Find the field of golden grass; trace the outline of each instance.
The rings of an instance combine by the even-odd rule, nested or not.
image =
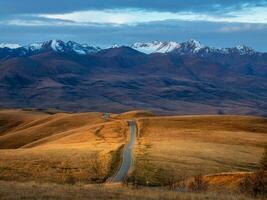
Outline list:
[[[31,182],[27,183],[7,182],[0,181],[0,199],[7,200],[27,199],[50,200],[74,200],[72,199],[81,200],[104,200],[108,199],[121,200],[166,200],[215,200],[247,200],[252,199],[239,193],[217,193],[213,192],[205,193],[180,192],[170,191],[165,189],[159,188],[152,188],[154,189],[146,188],[135,189],[119,185],[62,185],[56,184],[38,183]]]
[[[267,141],[267,118],[240,116],[155,116],[152,112],[142,111],[133,111],[120,114],[110,114],[110,119],[105,119],[102,113],[63,113],[38,111],[6,110],[0,110],[0,182],[0,194],[14,199],[36,199],[34,195],[40,194],[41,199],[72,199],[79,195],[79,199],[103,199],[107,198],[120,199],[137,199],[141,197],[145,199],[244,199],[247,197],[231,195],[223,197],[221,193],[210,193],[202,194],[169,192],[158,189],[152,189],[144,188],[140,190],[134,190],[124,187],[99,187],[86,184],[101,182],[114,174],[120,165],[122,147],[127,143],[129,133],[127,120],[135,119],[137,123],[138,134],[133,154],[134,161],[129,178],[137,177],[141,184],[159,186],[166,185],[171,177],[175,177],[179,181],[184,179],[189,180],[196,175],[203,174],[204,178],[211,186],[210,191],[219,191],[211,189],[218,187],[236,188],[245,175],[257,169],[260,158],[263,152],[263,148]],[[17,198],[7,192],[16,187]],[[104,194],[97,196],[99,192]],[[18,182],[28,182],[23,184]]]
[[[237,116],[175,116],[173,117],[153,117],[141,118],[137,120],[139,131],[138,145],[135,146],[135,169],[134,173],[138,173],[143,183],[154,185],[160,185],[162,182],[162,176],[178,176],[191,177],[200,174],[204,175],[228,172],[248,172],[258,169],[258,164],[264,150],[264,146],[267,142],[267,119],[255,117]]]
[[[98,163],[93,163],[96,155],[98,155],[103,163],[101,167],[106,168],[104,173],[99,178],[103,180],[109,175],[111,169],[114,170],[112,164],[120,164],[114,161],[114,157],[119,149],[127,140],[128,130],[127,123],[121,120],[105,120],[101,113],[90,113],[70,114],[64,113],[50,114],[39,112],[15,110],[2,110],[0,114],[1,131],[0,136],[0,180],[6,180],[27,181],[32,180],[42,182],[52,182],[63,183],[69,180],[73,182],[92,182],[92,172],[89,170],[92,164],[96,165]]]

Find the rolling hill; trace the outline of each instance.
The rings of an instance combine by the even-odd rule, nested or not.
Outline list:
[[[118,168],[121,158],[121,152],[129,137],[129,131],[127,120],[135,120],[137,124],[137,141],[134,147],[134,163],[129,177],[139,174],[140,183],[155,185],[165,184],[166,179],[170,176],[178,176],[182,175],[189,178],[200,173],[207,176],[211,183],[220,183],[220,176],[224,185],[229,185],[233,181],[240,180],[242,174],[256,170],[267,140],[266,134],[267,126],[266,118],[242,116],[157,116],[150,112],[144,111],[134,111],[118,114],[111,114],[108,120],[100,113],[54,113],[39,111],[7,110],[0,110],[0,179],[6,181],[31,181],[65,183],[69,181],[85,183],[95,183],[98,179],[102,181],[113,175]],[[106,170],[95,178],[95,172],[91,170],[92,165]],[[98,154],[100,161],[95,161]]]

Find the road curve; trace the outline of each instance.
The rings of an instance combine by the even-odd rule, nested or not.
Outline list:
[[[124,181],[125,176],[126,177],[129,170],[131,166],[133,161],[132,154],[132,149],[135,143],[136,137],[136,122],[134,121],[128,121],[128,123],[130,130],[130,140],[127,145],[124,149],[122,161],[120,168],[117,173],[112,180],[112,182],[120,182]]]

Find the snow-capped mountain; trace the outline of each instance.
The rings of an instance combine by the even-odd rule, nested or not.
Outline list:
[[[175,52],[183,54],[188,53],[198,53],[204,46],[199,42],[195,40],[192,39],[185,42],[180,43],[172,41],[168,42],[164,42],[156,41],[148,43],[136,43],[130,46],[132,48],[139,51],[147,54],[156,53],[166,53]]]
[[[167,53],[173,51],[175,49],[176,49],[180,48],[180,44],[176,42],[165,42],[153,41],[155,42],[143,43],[136,43],[130,46],[132,48],[136,50],[147,54],[156,53]]]
[[[74,53],[78,54],[83,55],[94,53],[100,51],[98,50],[102,50],[98,47],[93,46],[86,44],[81,44],[71,41],[66,42],[66,43],[60,40],[51,40],[46,42],[40,43],[34,43],[24,47],[32,51],[40,51],[49,49],[60,53]]]
[[[0,48],[4,48],[15,49],[21,47],[19,44],[0,44]]]
[[[219,48],[209,47],[202,44],[196,40],[191,39],[180,43],[172,41],[168,42],[163,42],[159,41],[140,43],[142,42],[135,43],[132,45],[127,46],[117,45],[111,45],[110,49],[118,48],[129,47],[137,51],[147,54],[162,53],[184,55],[188,55],[207,56],[217,54],[233,54],[243,56],[247,55],[262,54],[255,51],[251,48],[243,45],[231,48]],[[72,41],[64,42],[60,40],[50,40],[50,41],[34,43],[25,46],[21,46],[17,44],[0,44],[0,58],[7,58],[15,56],[23,56],[32,55],[48,51],[52,51],[63,54],[73,54],[84,55],[93,54],[98,52],[103,49],[98,47],[86,44],[80,44]]]
[[[71,41],[66,42],[66,43],[60,40],[49,40],[51,41],[33,43],[25,46],[21,46],[17,44],[0,44],[0,52],[4,51],[7,52],[11,53],[17,56],[21,56],[30,55],[51,50],[55,52],[62,53],[72,53],[81,55],[85,55],[95,53],[101,50],[99,47],[92,46],[87,44],[81,44]]]
[[[205,46],[198,41],[196,40],[191,39],[185,42],[180,43],[180,48],[176,49],[176,51],[181,53],[182,54],[194,53],[198,53],[199,51],[205,47]]]
[[[233,53],[239,54],[242,55],[252,55],[258,52],[255,51],[255,50],[250,47],[243,45],[238,45],[238,46],[231,48],[226,48],[220,49],[224,52],[228,54]]]
[[[171,41],[169,42],[163,42],[157,41],[145,43],[135,43],[132,45],[130,45],[130,47],[138,51],[142,52],[146,54],[161,53],[174,53],[182,55],[187,54],[195,54],[203,56],[209,54],[217,53],[218,54],[230,54],[232,53],[242,55],[252,55],[256,53],[258,53],[251,48],[243,45],[236,46],[238,47],[228,48],[219,48],[209,47],[202,44],[199,41],[191,39],[190,40],[180,43]]]

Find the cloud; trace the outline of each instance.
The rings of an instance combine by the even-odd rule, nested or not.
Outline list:
[[[179,12],[183,11],[188,12],[213,12],[222,13],[226,11],[237,10],[246,7],[262,7],[267,5],[267,0],[210,0],[188,0],[184,1],[180,0],[172,0],[168,1],[164,0],[92,0],[88,1],[82,0],[47,0],[43,1],[31,0],[4,0],[0,2],[0,13],[5,14],[35,14],[40,13],[44,14],[61,13],[66,13],[78,11],[91,10],[119,9],[125,9],[130,8],[150,10],[173,12]]]
[[[4,25],[8,25],[27,26],[43,26],[60,25],[64,26],[67,25],[80,25],[75,22],[71,20],[58,19],[54,19],[43,17],[34,16],[26,15],[13,15],[11,16],[6,16],[0,20],[0,24]]]
[[[250,28],[249,30],[243,30],[232,32],[225,32],[217,31],[224,27],[228,27],[230,23],[220,22],[216,22],[192,21],[192,22],[177,20],[168,20],[166,21],[150,22],[138,24],[134,26],[125,25],[115,26],[109,25],[109,24],[81,26],[72,25],[66,26],[49,25],[43,26],[28,26],[6,25],[0,24],[1,34],[0,43],[12,43],[27,44],[32,42],[43,41],[53,39],[61,39],[66,41],[71,40],[83,43],[88,43],[105,47],[114,43],[121,44],[131,44],[138,41],[142,42],[158,40],[163,41],[174,41],[181,42],[193,38],[198,40],[207,45],[217,47],[230,47],[242,44],[250,46],[261,51],[267,51],[267,42],[266,38],[267,32],[267,27],[263,25],[263,28],[256,31],[252,28],[261,26],[261,24],[249,24]],[[241,27],[245,24],[239,23],[231,23],[231,26],[236,27]]]
[[[166,40],[183,41],[193,37],[209,45],[218,47],[233,46],[240,44],[245,44],[253,47],[259,50],[267,50],[267,43],[266,39],[267,31],[267,0],[188,0],[184,1],[180,0],[92,0],[88,1],[84,0],[48,0],[44,1],[30,0],[4,0],[0,2],[0,27],[1,33],[0,42],[7,42],[12,43],[16,42],[24,44],[32,42],[48,40],[54,38],[66,40],[73,40],[79,42],[87,42],[103,46],[115,43],[124,44],[129,44],[137,41]]]
[[[142,1],[138,0],[134,1],[126,0],[122,1],[112,0],[106,0],[106,4],[101,1],[91,0],[89,5],[87,1],[76,0],[74,4],[68,4],[74,0],[65,1],[59,0],[55,2],[50,0],[44,1],[39,1],[25,0],[28,4],[20,1],[16,3],[12,0],[0,2],[0,23],[5,24],[27,26],[45,26],[49,23],[56,25],[60,25],[64,26],[75,25],[105,24],[121,25],[122,24],[135,25],[139,23],[144,23],[156,21],[174,20],[195,21],[222,22],[263,23],[267,23],[267,0],[249,1],[242,0],[234,1],[226,0],[222,1],[216,0],[208,0],[198,1],[194,0],[163,2],[163,0],[156,0],[151,4],[147,5],[150,0]]]
[[[100,23],[123,24],[133,24],[147,22],[157,21],[174,20],[197,21],[222,22],[231,22],[254,23],[267,23],[267,17],[266,15],[267,11],[267,7],[250,7],[248,8],[243,8],[242,10],[227,12],[223,14],[219,15],[210,14],[206,13],[188,12],[164,12],[144,10],[130,9],[124,9],[102,10],[93,10],[83,11],[61,14],[44,14],[39,16],[51,19],[72,20],[79,23]]]
[[[257,31],[267,29],[267,25],[263,24],[243,24],[239,25],[229,25],[222,27],[217,31],[225,33],[236,32],[253,31]]]

